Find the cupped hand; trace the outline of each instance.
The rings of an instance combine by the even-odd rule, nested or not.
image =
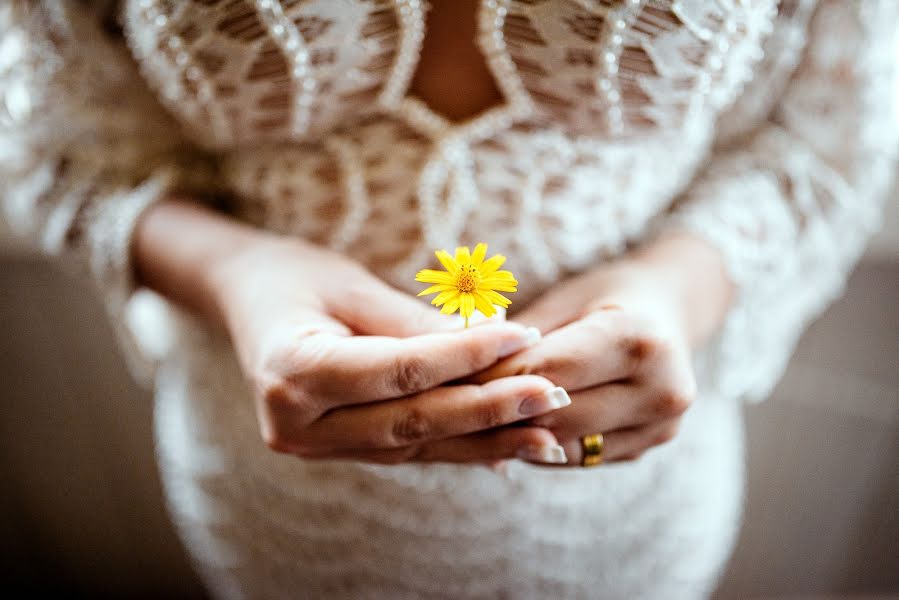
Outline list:
[[[538,327],[545,333],[541,342],[526,350],[503,360],[475,377],[474,381],[483,383],[526,374],[543,377],[566,389],[572,400],[571,406],[530,420],[530,424],[547,428],[554,433],[566,451],[569,465],[579,466],[583,459],[582,437],[602,432],[605,444],[604,461],[636,460],[648,449],[671,440],[676,434],[682,415],[690,405],[695,391],[689,341],[682,308],[666,278],[656,270],[634,262],[597,269],[558,285],[514,318],[517,322]]]
[[[390,287],[347,258],[301,241],[266,237],[217,264],[211,277],[220,311],[237,350],[240,363],[253,388],[262,437],[271,449],[311,459],[339,458],[384,463],[412,461],[484,462],[519,457],[545,461],[565,461],[556,438],[546,427],[536,425],[493,429],[552,412],[570,401],[552,381],[539,375],[509,375],[478,383],[460,384],[456,381],[483,370],[533,344],[540,337],[537,331],[515,323],[486,324],[460,331],[457,321]]]

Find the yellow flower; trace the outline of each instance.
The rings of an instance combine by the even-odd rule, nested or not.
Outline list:
[[[437,258],[444,267],[447,272],[429,269],[420,270],[415,277],[416,281],[434,284],[421,292],[418,296],[438,293],[431,303],[438,307],[442,306],[441,313],[451,314],[458,310],[465,320],[465,327],[468,327],[468,321],[476,309],[489,318],[495,314],[494,305],[508,307],[511,301],[498,292],[516,292],[517,283],[511,272],[498,270],[507,259],[502,255],[496,255],[486,260],[487,245],[479,242],[472,253],[468,247],[456,247],[455,258],[443,249],[435,252]]]

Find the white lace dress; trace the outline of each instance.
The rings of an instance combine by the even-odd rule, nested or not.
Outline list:
[[[887,0],[481,0],[478,42],[503,95],[503,104],[463,123],[452,124],[406,93],[424,35],[424,4],[418,0],[134,0],[99,2],[13,0],[0,4],[0,191],[4,217],[18,232],[90,273],[101,290],[137,372],[155,380],[158,458],[173,517],[208,587],[221,597],[484,598],[694,598],[710,594],[738,531],[742,486],[741,398],[762,399],[776,381],[802,329],[837,293],[877,221],[894,170],[899,134],[895,79],[898,1]],[[172,187],[218,196],[235,218],[347,252],[396,286],[414,291],[413,272],[427,263],[434,248],[484,241],[507,254],[520,283],[519,306],[571,272],[608,260],[662,231],[683,227],[711,239],[724,254],[739,295],[719,336],[696,359],[701,393],[676,439],[632,464],[582,471],[523,466],[509,479],[483,468],[438,465],[392,467],[306,462],[268,452],[259,437],[251,403],[228,342],[157,300],[134,312],[128,250],[133,224],[142,211]]]

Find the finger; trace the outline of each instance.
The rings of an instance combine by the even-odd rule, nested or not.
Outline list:
[[[401,339],[375,336],[356,336],[348,338],[329,336],[315,336],[302,340],[293,382],[307,401],[321,403],[325,410],[339,406],[408,396],[480,371],[504,357],[528,347],[539,339],[539,332],[516,324],[507,323],[480,326],[457,332],[431,334]]]
[[[578,438],[598,432],[630,428],[646,425],[679,417],[686,411],[690,403],[690,398],[668,391],[656,390],[632,384],[620,384],[614,383],[599,386],[571,394],[572,404],[563,410],[556,411],[530,420],[530,424],[550,429],[561,439]]]
[[[566,392],[545,379],[533,376],[499,379],[482,386],[471,385],[439,387],[408,398],[344,408],[330,412],[297,434],[303,445],[309,448],[334,449],[358,449],[399,448],[467,434],[497,427],[547,413],[568,405],[571,401]]]
[[[603,463],[611,463],[637,459],[647,450],[653,447],[671,441],[678,431],[679,419],[670,419],[665,421],[657,422],[649,426],[623,429],[609,432],[603,434]],[[581,437],[564,440],[561,444],[565,450],[568,460],[568,466],[578,466],[582,465],[584,454]]]
[[[642,396],[647,392],[630,384],[619,384],[613,383],[571,393],[572,404],[564,409],[529,420],[530,424],[550,429],[562,439],[574,438],[600,431],[608,431],[645,424],[650,420],[650,416],[644,414]]]
[[[637,366],[652,350],[650,344],[628,334],[628,325],[623,318],[608,318],[602,313],[595,313],[549,333],[538,344],[487,369],[471,378],[475,382],[484,382],[497,378],[523,374],[538,374],[571,391],[585,389],[593,386],[626,378],[635,373]]]
[[[564,464],[567,459],[556,437],[546,429],[535,427],[517,427],[503,429],[493,432],[485,432],[443,440],[422,446],[414,459],[418,462],[438,462],[471,463],[515,459],[526,459],[534,462],[545,463]]]
[[[329,313],[350,327],[358,334],[397,337],[401,338],[437,332],[458,330],[463,328],[464,324],[462,317],[443,314],[425,302],[401,291],[391,286],[369,273],[363,271],[358,280],[354,282],[336,298],[329,300],[327,308]]]
[[[564,452],[553,434],[547,430],[535,427],[517,427],[488,432],[481,432],[420,445],[396,449],[364,451],[355,450],[338,452],[335,457],[387,464],[395,464],[407,462],[435,462],[476,464],[520,458],[527,458],[533,462],[562,464],[566,459]]]

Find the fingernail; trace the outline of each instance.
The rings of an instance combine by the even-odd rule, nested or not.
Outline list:
[[[565,389],[561,387],[556,387],[545,391],[537,395],[529,397],[522,401],[519,407],[520,414],[524,417],[529,417],[544,414],[571,404],[571,400]]]
[[[552,464],[563,464],[567,463],[567,457],[563,447],[558,444],[553,446],[528,446],[520,450],[517,454],[518,458],[532,462]]]
[[[537,343],[541,338],[541,333],[536,327],[529,327],[524,330],[523,334],[516,337],[505,340],[500,346],[498,352],[499,358],[503,358],[520,351]]]

